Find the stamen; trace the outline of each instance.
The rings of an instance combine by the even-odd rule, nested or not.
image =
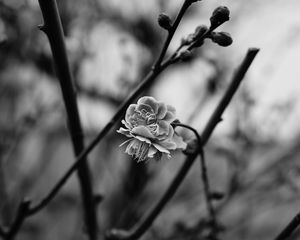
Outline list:
[[[135,155],[134,153],[136,159],[137,157],[139,163],[140,160],[141,161],[147,160],[145,159],[147,158],[150,147],[150,145],[144,142],[142,142],[138,145],[140,146],[136,149]]]
[[[157,129],[157,127],[158,127],[156,123],[152,124],[147,126],[152,133],[155,133]]]

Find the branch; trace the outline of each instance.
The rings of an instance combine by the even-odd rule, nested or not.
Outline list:
[[[159,214],[163,208],[172,197],[175,193],[178,188],[196,159],[198,153],[195,153],[188,156],[180,169],[171,183],[169,187],[161,198],[157,203],[131,230],[127,231],[114,229],[109,232],[106,237],[110,240],[133,240],[137,239],[143,235],[149,228],[152,224],[155,219]],[[222,115],[225,110],[226,109],[244,77],[247,71],[254,59],[259,50],[255,48],[250,48],[248,52],[242,63],[234,75],[231,82],[219,103],[209,120],[202,134],[202,146],[198,147],[203,147],[207,143],[214,129],[220,121]]]
[[[181,20],[184,15],[186,11],[193,2],[189,0],[185,0],[174,22],[174,23],[170,29],[169,28],[168,34],[161,52],[155,64],[154,65],[153,69],[156,69],[160,67],[163,60],[166,54],[166,52],[173,37]]]
[[[217,220],[215,210],[212,203],[210,186],[207,171],[207,165],[205,159],[205,154],[202,146],[203,146],[201,138],[196,129],[195,129],[188,125],[180,123],[175,123],[175,126],[179,126],[191,130],[195,135],[197,139],[197,149],[195,149],[198,153],[200,156],[201,175],[203,184],[204,186],[204,191],[205,199],[209,214],[209,218],[211,222],[212,230],[211,234],[214,235],[217,228]],[[213,237],[214,240],[217,237]]]
[[[249,48],[247,54],[239,67],[236,71],[231,82],[219,103],[214,112],[208,121],[208,122],[202,134],[201,133],[202,139],[202,143],[205,145],[217,124],[217,123],[221,121],[221,117],[231,100],[239,86],[245,75],[253,61],[259,50],[258,48]]]
[[[53,56],[56,71],[60,84],[67,113],[69,131],[70,133],[75,155],[78,156],[84,149],[83,132],[79,116],[72,76],[70,70],[64,40],[64,35],[60,18],[56,2],[55,0],[39,0],[40,7],[44,18],[44,25],[39,28],[45,32],[49,40]],[[92,186],[89,167],[87,161],[82,161],[78,166],[78,175],[81,188],[82,197],[84,209],[84,217],[89,237],[92,240],[97,239],[97,221],[93,197]]]
[[[291,221],[281,232],[274,240],[284,240],[288,239],[291,235],[296,229],[300,224],[300,213],[298,213]]]
[[[161,52],[151,71],[148,74],[143,80],[123,102],[117,110],[115,114],[102,130],[95,138],[86,148],[85,150],[80,153],[76,159],[76,161],[50,191],[48,195],[37,204],[30,209],[30,215],[34,214],[39,211],[47,205],[56,195],[59,191],[64,185],[72,174],[79,166],[83,162],[84,162],[86,157],[103,138],[109,131],[121,118],[130,104],[146,89],[150,87],[154,83],[157,76],[167,68],[172,62],[170,61],[166,62],[165,64],[161,65],[163,59],[165,55],[170,42],[178,26],[187,7],[186,2],[190,2],[190,0],[186,0],[183,5],[171,29],[168,33],[167,39],[164,44]]]
[[[17,212],[15,219],[12,225],[7,233],[5,237],[6,240],[10,240],[14,239],[14,238],[18,232],[22,225],[27,215],[26,214],[29,208],[30,202],[31,201],[22,201],[19,206]]]

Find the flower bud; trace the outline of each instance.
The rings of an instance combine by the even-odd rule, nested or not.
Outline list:
[[[198,151],[199,146],[198,146],[199,144],[197,140],[198,139],[193,139],[187,142],[187,146],[185,150],[183,150],[183,153],[187,155],[189,155],[196,154]]]
[[[195,39],[195,35],[193,34],[189,34],[187,37],[183,38],[182,37],[181,44],[182,46],[186,46],[191,44]]]
[[[170,30],[172,26],[170,17],[166,14],[164,13],[160,13],[162,14],[159,14],[158,18],[158,22],[159,26],[167,30]]]
[[[226,47],[232,44],[233,41],[229,33],[225,32],[213,32],[211,35],[211,37],[212,41],[216,43],[221,46]]]
[[[205,25],[200,25],[195,29],[194,36],[195,34],[195,38],[197,38],[202,37],[202,36],[208,29],[209,28]]]
[[[211,25],[212,27],[216,27],[229,20],[230,11],[229,10],[226,6],[219,6],[221,7],[217,7],[213,12],[211,17],[210,18]]]
[[[184,61],[191,59],[192,55],[191,51],[187,50],[185,50],[181,52],[179,57],[180,57],[181,60]]]

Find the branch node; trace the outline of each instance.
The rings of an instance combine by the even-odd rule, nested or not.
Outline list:
[[[108,240],[124,240],[129,238],[130,234],[128,231],[117,229],[112,229],[108,231],[107,232],[105,236],[105,239]]]
[[[46,25],[45,24],[41,24],[37,26],[39,30],[45,33],[46,35]]]

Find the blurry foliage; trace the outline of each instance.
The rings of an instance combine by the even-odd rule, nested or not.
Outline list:
[[[43,196],[74,160],[65,125],[64,111],[52,66],[51,54],[46,37],[38,31],[37,25],[41,23],[41,14],[37,2],[32,0],[1,0],[0,5],[0,199],[1,222],[6,224],[11,221],[17,204],[24,195],[39,199]],[[282,142],[278,139],[267,137],[260,132],[261,126],[251,116],[256,110],[257,102],[246,84],[225,116],[224,125],[227,131],[214,137],[207,148],[209,164],[209,174],[214,189],[225,193],[225,199],[216,202],[220,222],[224,224],[224,239],[269,239],[276,235],[278,228],[290,219],[300,207],[296,201],[299,196],[300,183],[299,178],[300,167],[296,160],[299,156],[300,138],[295,131],[293,141]],[[159,12],[168,10],[171,16],[178,1],[99,1],[93,0],[83,1],[58,1],[64,28],[69,55],[76,83],[80,109],[88,141],[104,125],[122,100],[146,73],[162,44],[164,33],[157,25],[156,18]],[[95,190],[105,196],[98,209],[101,231],[113,226],[128,228],[134,224],[165,189],[182,161],[179,153],[170,161],[164,160],[158,163],[136,164],[117,147],[122,141],[113,131],[100,145],[92,155],[91,163],[95,178]],[[202,127],[226,82],[231,62],[226,62],[227,55],[207,44],[207,50],[197,52],[197,57],[164,74],[157,85],[147,93],[181,100],[178,107],[185,121]],[[199,169],[194,168],[178,193],[163,212],[143,239],[198,239],[205,234],[206,219]],[[81,216],[79,210],[77,181],[73,178],[46,210],[26,222],[18,239],[83,239]],[[294,107],[293,101],[279,105],[273,121],[284,111],[288,114]],[[186,18],[189,22],[199,13],[193,9]],[[190,91],[183,93],[186,86]],[[191,136],[184,133],[187,139]]]

